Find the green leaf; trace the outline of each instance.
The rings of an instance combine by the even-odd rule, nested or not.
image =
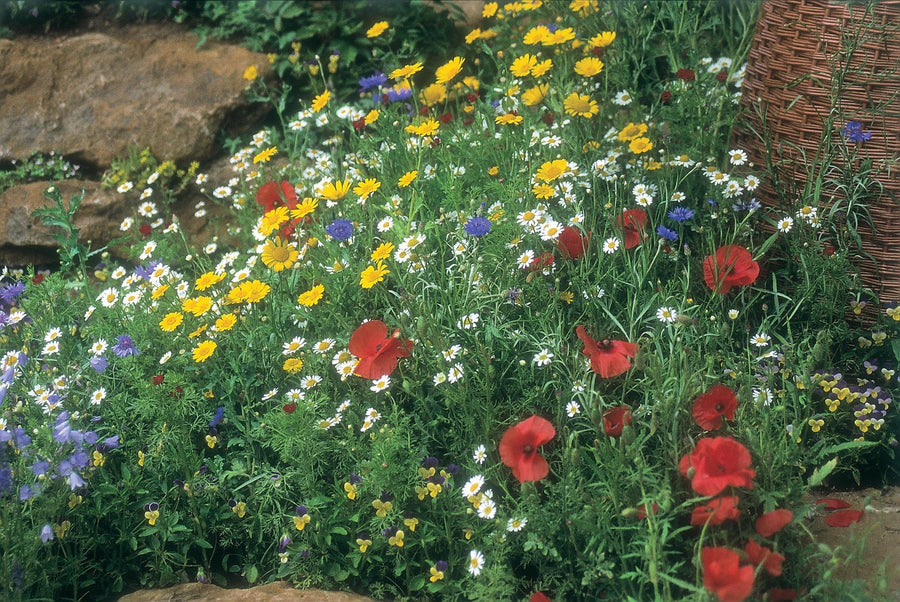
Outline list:
[[[416,575],[410,580],[409,585],[409,591],[417,591],[423,588],[425,584],[426,580],[424,575]]]
[[[808,487],[814,487],[820,484],[834,469],[837,465],[837,456],[820,467],[815,469],[808,482]]]
[[[259,576],[259,570],[255,565],[251,565],[250,567],[245,570],[244,575],[249,583],[255,583]]]
[[[207,549],[212,549],[213,545],[209,542],[204,539],[200,538],[196,538],[194,541],[199,547]]]
[[[817,457],[820,458],[843,451],[853,449],[858,449],[865,448],[877,445],[877,442],[871,441],[849,441],[847,442],[826,447],[819,453]]]

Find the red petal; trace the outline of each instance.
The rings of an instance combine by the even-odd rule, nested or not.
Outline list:
[[[552,602],[552,599],[543,593],[539,591],[532,594],[530,598],[529,602]]]
[[[543,418],[535,415],[507,429],[502,438],[499,447],[502,462],[513,470],[513,474],[520,482],[542,480],[549,472],[549,466],[537,451],[538,447],[550,441],[555,435],[555,430],[550,422]],[[530,448],[527,452],[526,447]]]
[[[830,511],[848,508],[850,508],[851,504],[843,500],[838,499],[834,498],[822,498],[817,500],[815,506],[823,505],[825,510]]]
[[[779,509],[766,513],[758,518],[755,523],[755,529],[757,533],[763,537],[769,538],[792,521],[793,515],[791,511],[784,509]]]
[[[377,354],[377,345],[386,343],[388,338],[387,334],[388,332],[387,326],[380,320],[371,320],[358,327],[351,336],[349,343],[349,349],[352,354],[361,358],[371,357]]]
[[[863,511],[848,509],[843,510],[839,510],[825,517],[825,522],[828,526],[835,527],[846,527],[861,520],[864,515]]]

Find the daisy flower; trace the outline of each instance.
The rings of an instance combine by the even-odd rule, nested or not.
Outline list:
[[[474,452],[473,457],[474,461],[478,464],[483,464],[487,458],[486,447],[482,444],[477,447]]]
[[[461,493],[464,498],[468,498],[477,495],[485,483],[485,478],[481,475],[475,475],[468,480],[462,487]]]
[[[759,348],[765,347],[769,345],[771,337],[765,333],[756,333],[751,339],[751,343],[755,346]]]
[[[469,562],[468,571],[477,577],[479,575],[484,565],[484,558],[482,553],[476,550],[470,550]]]
[[[386,390],[390,385],[390,378],[388,375],[384,375],[376,380],[374,380],[370,389],[372,391],[377,393]]]
[[[579,404],[574,401],[569,401],[566,406],[566,412],[568,417],[572,418],[581,412],[581,408]]]
[[[657,319],[665,323],[670,323],[675,322],[677,315],[674,309],[667,307],[661,307],[657,310],[656,315]]]
[[[521,518],[510,518],[507,523],[507,532],[519,532],[526,526],[527,522],[527,518],[523,517]]]
[[[541,366],[546,366],[550,364],[554,354],[550,352],[545,348],[544,348],[534,356],[533,360],[536,365]]]

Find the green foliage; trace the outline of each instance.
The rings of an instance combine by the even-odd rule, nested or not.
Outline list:
[[[735,117],[741,57],[673,63],[663,79],[670,103],[633,88],[630,102],[618,94],[638,65],[630,30],[646,32],[644,21],[616,22],[616,40],[600,51],[566,40],[521,46],[535,24],[552,22],[587,39],[609,28],[609,11],[547,3],[533,12],[523,3],[482,24],[494,33],[453,51],[466,61],[440,66],[446,85],[426,92],[436,71],[423,65],[402,101],[382,102],[382,94],[405,94],[386,81],[352,103],[335,91],[293,110],[289,90],[256,83],[258,96],[272,99],[281,119],[235,148],[227,183],[162,162],[137,149],[114,165],[107,180],[134,210],[121,226],[131,262],[105,255],[93,281],[73,289],[68,280],[84,278],[85,254],[76,252],[60,274],[4,285],[0,417],[0,537],[16,543],[1,553],[0,586],[8,597],[74,599],[190,580],[257,583],[277,579],[395,599],[527,599],[538,590],[558,599],[708,599],[701,553],[712,546],[741,551],[751,537],[786,557],[782,576],[756,571],[754,593],[781,586],[841,598],[834,574],[840,554],[818,549],[802,525],[808,489],[892,454],[900,308],[880,306],[872,327],[844,320],[860,292],[849,255],[823,253],[834,217],[792,207],[793,223],[752,201],[759,177],[723,139]],[[752,480],[716,493],[739,498],[738,515],[719,524],[693,524],[695,511],[713,498],[699,493],[690,455],[715,437],[729,438],[747,452]],[[201,244],[183,236],[166,201],[191,179],[209,195],[194,212],[220,205],[232,243]],[[547,476],[520,482],[500,441],[533,414],[549,422],[554,432],[544,443],[512,445],[514,455],[547,460]],[[759,274],[724,293],[706,273],[718,248],[741,245],[762,265]],[[737,411],[710,431],[699,425],[692,406],[717,383],[736,393]],[[309,6],[267,2],[271,15],[240,9],[262,36]],[[754,535],[756,518],[776,508],[792,510],[795,521],[764,540]],[[629,342],[638,347],[612,377],[586,360]],[[553,68],[542,75],[513,76],[511,63],[527,52],[552,57]],[[72,211],[58,199],[53,218],[66,249],[78,246]],[[679,3],[686,25],[671,30],[677,48],[712,8]],[[375,379],[353,374],[397,348],[408,350]],[[420,58],[385,50],[377,67],[384,73],[415,64]],[[604,69],[588,77],[574,72],[579,60],[603,55]],[[583,256],[558,238],[566,225],[584,237]],[[370,344],[359,340],[371,320],[383,321],[386,334]],[[548,86],[537,103],[525,103],[538,83]],[[43,479],[33,468],[34,457],[49,462]],[[21,501],[21,488],[38,486],[40,494]],[[675,67],[695,70],[691,81],[676,75]]]
[[[55,181],[66,179],[73,179],[78,177],[79,166],[72,164],[56,153],[45,154],[34,151],[28,158],[18,161],[14,160],[4,167],[0,167],[0,193],[17,185],[46,180]]]

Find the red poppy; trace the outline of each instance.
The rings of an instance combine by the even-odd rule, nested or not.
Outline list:
[[[770,588],[767,593],[769,602],[777,602],[796,600],[799,594],[793,589]]]
[[[770,549],[757,543],[753,540],[749,540],[745,547],[745,552],[750,562],[755,566],[762,564],[764,569],[772,576],[776,577],[782,575],[782,564],[785,560],[784,556],[774,552]]]
[[[624,245],[626,249],[630,249],[640,244],[645,237],[645,234],[643,229],[647,222],[647,215],[644,210],[639,208],[624,211],[617,219],[617,225],[624,231]]]
[[[413,342],[402,338],[397,328],[389,338],[387,326],[379,320],[373,320],[363,324],[354,331],[349,342],[349,351],[360,359],[354,370],[354,374],[365,378],[376,379],[392,373],[396,367],[399,357],[409,357]]]
[[[708,392],[701,395],[695,400],[693,407],[693,416],[698,425],[705,430],[713,430],[721,427],[723,417],[729,420],[733,420],[737,404],[736,394],[730,389],[722,384],[716,384]]]
[[[740,513],[737,507],[740,499],[736,496],[725,496],[711,501],[694,509],[691,516],[691,525],[696,526],[702,526],[706,524],[713,525],[718,525],[722,523],[726,520],[735,520],[739,517]]]
[[[266,213],[282,205],[292,208],[296,205],[297,199],[296,191],[291,183],[287,181],[283,181],[279,183],[273,182],[269,182],[261,186],[257,191],[256,196],[256,200],[258,204],[263,205]]]
[[[608,409],[603,413],[603,421],[605,433],[609,436],[614,437],[618,437],[622,434],[624,427],[632,424],[632,417],[630,407],[626,405],[622,405]]]
[[[850,509],[845,509],[843,510],[839,510],[829,515],[825,518],[825,522],[828,526],[835,527],[846,527],[861,520],[865,513],[862,511]]]
[[[543,592],[537,591],[532,594],[528,602],[552,602],[552,599],[547,596]]]
[[[161,384],[164,380],[164,376],[165,375],[159,374],[152,377],[152,383],[153,385],[157,385]]]
[[[549,442],[555,435],[555,429],[549,421],[534,414],[529,418],[509,428],[504,434],[499,445],[500,456],[503,463],[513,469],[513,475],[521,482],[542,480],[549,472],[549,466],[545,459],[537,453],[537,448]]]
[[[676,71],[676,77],[683,80],[683,81],[688,82],[693,81],[695,77],[694,71],[689,69],[681,68]]]
[[[291,403],[284,404],[283,407],[283,411],[288,414],[292,413],[296,410],[297,406],[298,405],[294,402],[289,402]]]
[[[753,260],[748,250],[736,245],[727,245],[719,248],[714,255],[708,256],[704,262],[704,276],[707,286],[715,292],[726,294],[735,286],[745,286],[753,283],[759,274],[759,264]]]
[[[554,261],[554,255],[549,252],[542,252],[539,256],[534,258],[529,265],[529,269],[532,271],[540,271],[553,265]]]
[[[702,438],[691,453],[681,458],[679,468],[682,474],[690,478],[692,488],[700,495],[717,495],[728,486],[742,487],[752,489],[755,471],[750,468],[751,458],[748,450],[740,443],[729,437]]]
[[[793,515],[790,510],[782,509],[777,509],[760,516],[755,522],[755,529],[758,534],[765,538],[769,538],[793,520]]]
[[[738,566],[740,558],[738,553],[730,549],[722,547],[707,547],[702,549],[701,556],[704,573],[704,586],[715,594],[721,602],[741,602],[749,596],[753,588],[754,570],[751,565]]]
[[[561,231],[558,238],[558,246],[563,257],[569,259],[578,259],[584,256],[590,239],[590,234],[586,235],[579,230],[570,226],[566,226]]]
[[[671,101],[672,97],[672,93],[669,91],[665,91],[661,94],[660,99],[661,103],[665,104]]]
[[[816,506],[823,505],[825,510],[830,511],[848,508],[851,506],[849,503],[843,500],[832,498],[823,498],[816,501]]]
[[[642,504],[637,509],[637,518],[641,520],[645,519],[647,517],[648,513],[646,505]],[[655,502],[651,504],[649,514],[656,515],[660,507]]]
[[[610,378],[622,374],[632,367],[628,358],[635,356],[638,349],[637,345],[625,341],[615,340],[606,340],[596,341],[587,334],[583,326],[579,325],[576,329],[576,334],[584,344],[583,354],[590,357],[592,370],[604,378]]]

